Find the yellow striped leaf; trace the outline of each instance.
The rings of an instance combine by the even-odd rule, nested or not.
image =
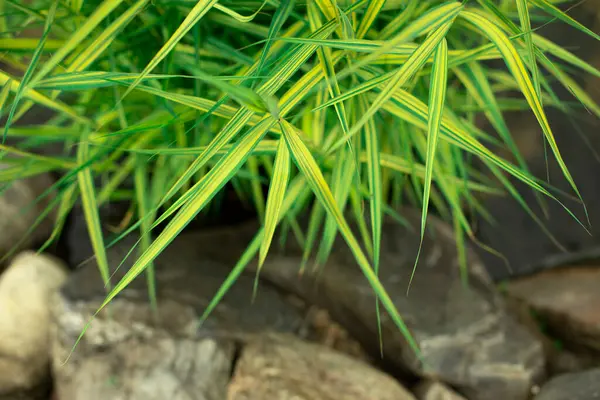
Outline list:
[[[122,99],[126,97],[144,78],[147,75],[161,62],[191,28],[217,3],[217,0],[199,0],[189,13],[181,24],[168,40],[155,55],[140,74],[140,76],[130,85],[125,93],[121,98]]]
[[[361,20],[359,27],[355,36],[359,39],[363,38],[371,27],[377,17],[384,7],[387,0],[369,0],[369,3],[365,12]]]
[[[151,233],[151,226],[153,222],[153,216],[148,199],[149,195],[149,190],[147,180],[147,170],[146,166],[147,160],[140,157],[132,157],[135,163],[134,179],[135,191],[138,213],[139,218],[141,222],[140,229],[140,243],[139,254],[140,256],[149,249],[152,240]],[[154,265],[151,261],[146,268],[147,283],[151,308],[155,311],[157,310],[157,304],[156,283],[154,269]]]
[[[34,51],[39,43],[39,39],[31,38],[0,38],[0,50],[3,51],[17,52],[24,51]],[[61,40],[47,39],[45,45],[42,51],[45,53],[50,52],[56,51],[65,43]]]
[[[251,22],[261,11],[263,7],[267,4],[268,0],[265,0],[257,10],[252,14],[248,16],[244,16],[229,8],[220,4],[216,3],[214,6],[214,8],[219,10],[233,18],[238,21],[244,23]]]
[[[43,106],[65,114],[74,120],[86,124],[92,123],[86,118],[81,116],[72,108],[61,102],[48,97],[35,90],[25,87],[22,93],[22,97],[32,101],[33,102]],[[21,86],[21,82],[0,70],[0,85],[7,85],[9,81],[11,82],[9,86],[11,91],[14,93],[18,92]]]
[[[259,254],[259,270],[263,265],[269,250],[277,224],[280,219],[281,210],[284,200],[290,174],[291,166],[289,150],[284,139],[279,139],[272,178],[268,194],[264,224],[264,232]]]
[[[0,118],[3,114],[3,110],[11,90],[12,84],[12,80],[8,79],[4,84],[1,91],[0,92]],[[8,131],[8,127],[5,131],[5,134],[7,134],[9,130]]]
[[[435,52],[433,68],[431,74],[429,94],[427,146],[426,163],[426,170],[422,204],[421,233],[419,249],[411,275],[409,282],[409,288],[414,277],[425,233],[431,187],[437,144],[440,132],[443,111],[446,98],[446,93],[448,69],[448,51],[446,39],[442,39]]]
[[[533,84],[537,95],[542,103],[538,69],[536,61],[536,51],[531,30],[531,24],[528,7],[527,0],[516,0],[517,8],[522,31],[524,36],[528,52],[527,60],[531,71]]]
[[[104,244],[103,234],[98,211],[97,197],[95,191],[92,174],[89,167],[87,168],[82,168],[77,174],[83,209],[88,232],[98,267],[107,290],[110,290],[110,272]],[[87,163],[89,158],[89,143],[87,140],[88,133],[84,133],[77,152],[77,160],[80,165]]]

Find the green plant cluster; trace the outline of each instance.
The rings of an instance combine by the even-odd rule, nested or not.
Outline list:
[[[558,149],[544,110],[553,107],[570,114],[586,109],[600,117],[600,108],[571,76],[580,71],[600,77],[600,71],[535,31],[544,24],[561,21],[591,36],[598,36],[571,18],[555,0],[466,1],[368,0],[221,0],[1,0],[0,5],[0,87],[0,110],[6,121],[2,130],[5,169],[0,172],[2,182],[54,170],[63,176],[49,192],[58,193],[51,206],[57,213],[56,229],[47,245],[57,238],[74,203],[81,200],[97,263],[109,289],[103,308],[138,275],[146,272],[153,299],[153,261],[190,222],[219,202],[224,186],[230,187],[243,203],[251,204],[263,225],[206,311],[207,316],[244,268],[256,258],[261,266],[268,256],[276,228],[289,240],[297,240],[304,250],[304,264],[313,257],[320,266],[328,259],[336,236],[341,234],[378,297],[381,305],[409,338],[404,322],[378,278],[382,218],[386,215],[402,220],[395,212],[400,204],[412,203],[423,209],[421,236],[425,230],[430,205],[454,226],[459,254],[464,258],[464,240],[474,235],[465,211],[488,217],[480,196],[511,195],[540,223],[508,178],[515,178],[537,191],[540,200],[558,201],[558,191],[530,173],[506,125],[505,112],[530,109],[541,126],[551,156],[556,159],[577,198],[580,194]],[[140,241],[132,252],[136,261],[121,282],[111,282],[105,249],[133,230],[140,231]],[[116,199],[131,200],[133,218],[124,224],[122,235],[110,241],[103,234],[98,207]],[[16,123],[35,106],[54,110],[54,117],[41,125],[23,126]],[[58,143],[65,151],[59,156],[41,156],[37,148]],[[572,103],[560,100],[551,87],[558,82],[574,95]],[[475,115],[483,115],[493,129],[485,132],[475,122]],[[309,215],[308,229],[300,229],[297,216]],[[349,217],[359,226],[358,232],[350,229]],[[508,150],[515,162],[499,156]],[[474,168],[474,159],[484,168]]]

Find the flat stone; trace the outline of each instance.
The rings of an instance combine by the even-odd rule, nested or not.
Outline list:
[[[217,400],[225,398],[225,390],[229,377],[234,352],[234,348],[231,342],[221,342],[208,338],[174,337],[170,334],[153,330],[146,327],[145,332],[137,331],[108,344],[92,349],[85,343],[86,350],[77,350],[74,356],[62,367],[61,361],[66,360],[64,348],[59,347],[56,354],[61,356],[55,360],[56,379],[58,398],[62,400],[85,399],[95,400],[108,399],[123,400],[162,399],[185,400]],[[117,305],[115,312],[120,311]]]
[[[288,335],[266,335],[247,344],[242,351],[228,390],[227,400],[259,400],[272,399],[317,400],[414,400],[414,396],[391,377],[366,364],[324,346],[303,341]]]
[[[425,380],[417,385],[413,390],[418,400],[466,400],[465,398],[448,387],[441,382],[429,380]]]
[[[541,343],[506,314],[503,302],[478,258],[471,249],[467,249],[469,286],[465,287],[461,279],[455,241],[451,229],[436,218],[431,217],[419,264],[408,297],[406,293],[419,242],[420,210],[404,209],[399,211],[413,229],[402,226],[392,220],[386,220],[383,230],[381,248],[380,279],[420,348],[424,365],[416,357],[397,327],[384,311],[381,316],[384,362],[386,369],[394,374],[409,374],[441,380],[458,388],[471,399],[507,398],[514,399],[527,399],[531,388],[544,373],[544,357]],[[333,319],[342,325],[373,355],[380,354],[374,293],[342,239],[338,238],[328,264],[316,271],[308,270],[301,278],[298,274],[299,258],[297,250],[289,249],[284,253],[272,253],[262,271],[262,277],[305,299],[316,303],[329,310]]]
[[[508,284],[508,294],[512,297],[523,303],[541,317],[554,337],[558,338],[576,348],[589,350],[600,353],[600,293],[598,289],[600,285],[600,266],[581,266],[564,268],[547,271],[528,277],[515,280]]]
[[[236,252],[247,243],[239,232],[225,230],[209,234],[217,240],[211,241],[196,235],[181,235],[155,261],[158,308],[155,313],[150,308],[145,275],[140,275],[103,311],[97,315],[72,354],[71,350],[81,332],[101,303],[106,293],[96,265],[87,265],[75,272],[53,303],[54,323],[52,334],[54,371],[57,394],[60,400],[168,400],[220,400],[224,398],[237,345],[265,331],[300,333],[305,325],[301,313],[273,288],[263,285],[256,298],[252,301],[254,276],[245,274],[240,277],[204,324],[198,325],[199,317],[228,275]],[[114,274],[113,282],[117,282],[131,266],[130,259],[118,271],[114,271],[134,243],[134,239],[127,239],[108,251],[108,260]]]
[[[598,355],[584,348],[577,349],[561,340],[551,336],[546,327],[534,314],[529,306],[524,302],[514,297],[507,295],[505,298],[509,313],[536,338],[541,342],[545,353],[547,375],[552,376],[572,372],[584,370],[595,367],[598,363]]]
[[[25,252],[18,255],[0,277],[0,399],[38,399],[47,391],[50,378],[50,350],[49,335],[51,312],[49,306],[51,297],[66,280],[66,270],[63,264],[52,257],[29,252]]]
[[[52,212],[40,222],[38,226],[31,232],[27,232],[50,203],[53,198],[53,194],[35,202],[54,182],[48,173],[41,174],[12,182],[7,188],[0,193],[0,258],[11,250],[16,251],[28,249],[48,238],[52,231],[54,222],[53,218],[55,214]],[[6,168],[6,164],[0,164],[0,170]]]
[[[587,400],[600,399],[600,368],[585,371],[560,375],[552,379],[542,386],[541,390],[535,398],[537,400]]]

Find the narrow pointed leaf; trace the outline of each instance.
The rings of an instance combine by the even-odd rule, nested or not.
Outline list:
[[[110,291],[110,273],[103,236],[103,232],[98,211],[97,198],[95,191],[92,174],[89,168],[83,168],[77,173],[77,177],[79,184],[79,189],[86,223],[96,261],[106,289]],[[89,160],[89,143],[87,140],[87,135],[84,135],[78,149],[77,155],[78,163],[83,164]]]
[[[283,203],[290,174],[291,163],[289,151],[285,140],[280,139],[277,149],[272,179],[269,189],[266,208],[266,213],[264,225],[264,233],[259,254],[259,270],[264,263],[274,235],[277,223],[280,219],[281,208]]]
[[[182,38],[217,2],[217,0],[199,0],[189,13],[181,24],[168,40],[154,56],[141,73],[139,77],[130,85],[125,93],[121,98],[122,99],[128,95],[143,79],[147,74],[151,73],[154,69],[173,49]]]

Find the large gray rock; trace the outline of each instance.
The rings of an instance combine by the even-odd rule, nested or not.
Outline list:
[[[552,379],[543,386],[538,394],[535,398],[537,400],[587,400],[600,399],[600,368],[585,371],[560,375]]]
[[[50,378],[50,345],[49,341],[50,315],[49,303],[53,295],[66,280],[66,271],[63,265],[52,257],[26,252],[17,256],[0,278],[0,399],[35,399],[45,395]]]
[[[269,399],[304,400],[414,400],[414,396],[392,378],[368,365],[323,346],[303,341],[288,335],[266,335],[249,343],[242,351],[228,390],[227,400],[264,400]]]
[[[108,399],[123,400],[162,399],[185,400],[216,400],[224,398],[235,350],[233,342],[209,337],[198,337],[195,327],[196,315],[192,309],[170,301],[161,302],[158,313],[161,317],[161,326],[157,327],[149,310],[140,305],[117,299],[111,308],[113,319],[98,319],[86,333],[82,341],[68,361],[63,363],[69,355],[73,341],[97,305],[69,303],[63,299],[63,313],[55,330],[53,355],[57,398],[64,400],[93,400]]]
[[[44,173],[28,178],[14,181],[5,189],[0,192],[0,258],[10,251],[26,249],[48,238],[52,231],[54,222],[54,214],[50,213],[33,231],[26,235],[29,229],[50,203],[53,195],[47,196],[37,202],[39,197],[52,185],[53,181],[49,174]],[[7,165],[1,164],[0,170],[5,169]]]
[[[418,384],[413,390],[418,400],[466,400],[463,396],[459,395],[450,388],[440,382],[427,380]]]
[[[507,290],[509,294],[505,297],[509,312],[515,319],[538,339],[542,344],[544,349],[546,362],[546,371],[548,376],[553,376],[566,373],[589,369],[599,365],[599,358],[597,353],[589,351],[589,348],[575,346],[571,343],[555,336],[555,332],[542,315],[536,312],[525,302],[517,298],[510,295],[510,285]]]
[[[582,350],[588,353],[593,352],[600,356],[600,293],[598,289],[600,285],[600,268],[580,266],[552,270],[512,281],[507,286],[508,294],[515,299],[522,303],[542,319],[555,338],[559,338],[573,348]]]
[[[252,302],[253,275],[242,275],[203,326],[198,326],[198,319],[225,278],[239,253],[239,247],[247,243],[248,237],[237,231],[223,231],[212,240],[210,235],[203,237],[181,235],[156,261],[156,279],[158,295],[158,312],[153,314],[149,306],[145,275],[141,275],[110,304],[109,313],[104,311],[98,314],[65,365],[65,362],[77,338],[104,298],[106,293],[95,265],[85,266],[74,274],[54,302],[53,361],[57,393],[59,400],[161,400],[224,399],[237,344],[265,331],[297,333],[303,330],[303,321],[300,311],[285,301],[284,297],[271,287],[263,285],[256,298]],[[109,250],[109,264],[115,268],[123,258],[133,242],[128,240]],[[115,283],[131,265],[127,262],[115,274]]]
[[[420,362],[388,315],[382,312],[383,360],[394,372],[403,371],[422,377],[429,377],[449,383],[458,388],[471,399],[508,398],[517,400],[528,398],[532,386],[544,373],[544,358],[541,344],[527,331],[506,315],[504,305],[479,260],[472,251],[468,250],[469,288],[465,287],[461,280],[454,238],[450,228],[432,216],[428,223],[428,231],[409,297],[406,293],[419,242],[420,211],[405,209],[400,212],[415,229],[404,227],[392,221],[385,221],[381,247],[380,278],[392,300],[404,319],[420,348],[425,365]],[[300,278],[298,274],[298,249],[288,249],[286,254],[272,254],[262,272],[263,277],[309,301],[316,302],[330,311],[331,315],[373,354],[379,354],[379,345],[374,293],[342,239],[338,239],[328,264],[318,271],[308,271]]]

